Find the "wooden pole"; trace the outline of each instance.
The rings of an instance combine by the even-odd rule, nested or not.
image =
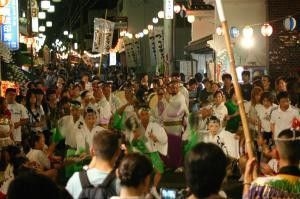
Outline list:
[[[220,21],[221,21],[224,36],[227,50],[229,58],[230,64],[230,69],[233,80],[233,84],[238,103],[241,120],[242,122],[243,130],[246,142],[246,147],[249,158],[255,157],[255,155],[253,149],[253,143],[252,138],[250,134],[249,128],[246,115],[242,96],[240,87],[238,83],[238,78],[237,78],[235,62],[232,46],[230,37],[228,29],[228,24],[224,14],[222,3],[222,0],[216,0],[216,5],[218,12]]]

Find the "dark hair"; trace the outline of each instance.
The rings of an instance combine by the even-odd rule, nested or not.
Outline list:
[[[16,93],[16,89],[14,88],[7,88],[5,93],[8,94],[9,92]]]
[[[3,110],[3,105],[6,99],[5,97],[0,96],[0,114],[5,114],[3,113],[7,110]]]
[[[197,82],[201,82],[203,78],[203,75],[200,73],[196,73],[195,76],[194,76],[197,81]]]
[[[278,103],[279,103],[281,99],[286,98],[290,99],[289,98],[289,93],[285,91],[281,92],[279,92],[276,97]]]
[[[211,121],[212,122],[220,124],[221,123],[219,118],[213,115],[214,116],[212,116],[207,119],[207,123],[208,125]]]
[[[148,176],[153,172],[153,167],[151,161],[145,156],[138,153],[132,153],[125,156],[119,165],[118,174],[120,181],[121,186],[132,187],[138,187],[145,179]]]
[[[198,198],[204,198],[209,196],[212,194],[217,194],[219,191],[224,178],[226,173],[226,169],[227,161],[226,156],[220,147],[214,144],[210,143],[199,143],[189,152],[185,160],[185,175],[187,184],[193,194]]]
[[[232,76],[230,74],[226,73],[222,75],[222,81],[226,80],[224,79],[228,79],[232,80]]]
[[[36,132],[31,132],[30,140],[30,144],[29,142],[31,148],[34,148],[36,143],[40,140],[43,135],[43,134],[39,132],[35,133]]]
[[[26,108],[29,109],[31,108],[30,99],[32,95],[36,95],[35,90],[33,89],[31,89],[27,91],[26,98]]]
[[[263,75],[262,78],[267,78],[270,83],[271,81],[271,77],[268,75]]]
[[[278,139],[275,138],[277,149],[279,153],[280,158],[282,158],[289,161],[289,163],[297,165],[299,164],[300,157],[299,153],[300,149],[300,131],[294,131],[290,129],[286,129],[286,130],[281,131],[278,136]]]
[[[14,179],[11,183],[8,189],[7,195],[7,199],[17,199],[21,198],[40,199],[40,198],[47,199],[55,199],[60,198],[60,193],[58,188],[54,182],[46,176],[37,174],[28,174],[26,175],[22,175]]]
[[[104,160],[110,161],[119,149],[120,147],[120,135],[117,133],[113,132],[109,130],[103,130],[103,131],[96,133],[93,138],[93,146],[95,153],[96,156],[99,157]]]
[[[261,96],[261,104],[265,98],[266,99],[272,103],[274,103],[274,97],[272,93],[270,92],[263,92]]]
[[[193,79],[190,79],[188,83],[190,86],[194,84],[197,84],[197,82],[195,78],[191,78]]]
[[[278,85],[281,80],[285,82],[286,82],[286,80],[283,76],[279,76],[275,81],[277,87]]]
[[[242,76],[245,76],[243,75],[248,76],[250,77],[250,71],[242,71]]]
[[[36,90],[35,88],[33,92],[37,95],[44,95],[44,93],[42,89],[38,88],[36,88]]]
[[[229,94],[229,96],[230,100],[235,93],[235,89],[233,88],[231,88]],[[228,100],[227,98],[226,100]]]
[[[223,92],[221,90],[217,90],[213,95],[214,99],[218,94],[221,94],[221,96],[224,96]]]

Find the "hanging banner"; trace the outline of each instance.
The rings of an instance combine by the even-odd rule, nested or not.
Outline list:
[[[1,40],[4,43],[8,46],[10,50],[18,50],[19,48],[19,25],[18,6],[18,0],[10,0],[8,4],[5,6],[0,8],[0,13],[5,16],[5,20],[3,24],[0,26]]]
[[[101,18],[95,18],[94,21],[94,31],[93,46],[92,51],[94,52],[98,52],[102,54],[108,54],[110,49],[111,49],[112,45],[113,34],[114,28],[115,23]]]
[[[134,67],[141,66],[141,57],[140,48],[140,44],[139,40],[135,39],[124,38],[125,48],[126,58],[127,66],[130,67]]]
[[[156,63],[158,68],[162,67],[164,64],[164,42],[163,27],[154,27],[153,31],[154,33],[155,50],[156,56]]]

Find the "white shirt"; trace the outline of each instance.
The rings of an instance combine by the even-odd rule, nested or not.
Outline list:
[[[291,128],[292,124],[292,120],[299,117],[299,113],[297,109],[294,108],[290,105],[288,109],[286,111],[282,111],[279,107],[271,113],[271,118],[270,122],[275,125],[274,134],[274,138],[276,138],[282,130],[288,129]]]
[[[168,138],[166,133],[164,129],[160,124],[152,122],[150,122],[147,127],[145,133],[146,139],[147,137],[147,142],[145,143],[149,151],[150,152],[154,152],[158,151],[160,153],[165,156],[167,155],[168,147]],[[151,132],[156,137],[158,141],[156,142],[155,142],[149,137]]]
[[[271,119],[271,115],[272,111],[274,111],[277,107],[277,105],[276,104],[272,104],[270,107],[266,108],[262,105],[258,104],[255,108],[257,112],[259,119],[261,123],[261,131],[264,132],[271,132],[271,125],[270,121]]]
[[[76,148],[76,140],[75,127],[74,129],[75,124],[72,115],[68,115],[63,117],[58,120],[58,127],[63,137],[65,137],[65,144],[73,148]],[[79,116],[81,117],[77,120],[83,122],[84,122],[82,116]]]
[[[75,199],[79,198],[81,191],[82,193],[82,188],[79,176],[79,172],[75,172],[70,179],[69,179],[65,188],[72,196]],[[90,182],[93,186],[97,186],[97,185],[101,184],[108,174],[108,173],[101,171],[95,168],[92,168],[87,170],[87,175]],[[118,193],[119,188],[119,184],[117,182],[116,185],[116,189]]]
[[[228,115],[228,111],[224,103],[222,102],[221,104],[217,106],[215,105],[214,104],[212,108],[213,110],[213,115],[217,117],[220,121],[222,125],[222,121],[223,122],[226,115]]]
[[[182,121],[185,116],[187,117],[189,113],[187,105],[186,105],[184,96],[183,96],[180,92],[175,95],[170,97],[169,102],[167,102],[165,109],[162,115],[164,115],[162,117],[164,122],[177,121]],[[181,135],[184,126],[180,125],[169,126],[166,125],[164,126],[167,133],[169,133],[177,135]]]
[[[12,103],[14,104],[8,104],[8,109],[11,113],[11,120],[13,123],[20,122],[21,119],[28,119],[28,115],[26,111],[26,109],[22,104],[16,103]],[[20,127],[14,129],[13,132],[14,140],[18,142],[21,142],[22,140],[21,130],[21,126],[18,126]]]
[[[78,121],[78,124],[76,121],[75,128],[76,144],[77,152],[79,152],[82,150],[88,152],[90,148],[92,145],[93,136],[97,133],[98,133],[105,129],[99,126],[96,126],[90,131],[87,127],[85,123],[86,122]]]
[[[109,103],[105,97],[101,97],[103,98],[98,102],[97,101],[96,107],[99,114],[99,118],[98,123],[104,125],[110,124],[109,123],[110,119],[112,115],[111,107]]]
[[[41,166],[46,169],[50,169],[51,163],[50,165],[50,161],[46,154],[41,150],[33,149],[29,149],[31,150],[27,153],[26,157],[31,161],[33,161],[37,163]]]
[[[185,99],[185,104],[186,102],[187,107],[189,107],[189,93],[187,89],[188,88],[186,88],[181,84],[179,88],[179,92],[182,93]]]
[[[204,136],[204,142],[209,143],[213,143],[219,146],[224,152],[227,155],[234,158],[239,158],[239,141],[236,139],[235,138],[234,134],[229,132],[224,129],[223,128],[220,132],[215,135],[213,135],[210,133],[209,133]]]

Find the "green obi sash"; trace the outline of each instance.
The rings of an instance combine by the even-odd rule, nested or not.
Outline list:
[[[163,173],[164,171],[164,164],[160,157],[159,153],[157,152],[149,152],[149,151],[145,144],[145,141],[143,141],[147,138],[143,138],[139,139],[136,139],[131,142],[131,148],[135,148],[136,149],[141,153],[147,156],[151,161],[153,165],[154,169],[160,173]]]

